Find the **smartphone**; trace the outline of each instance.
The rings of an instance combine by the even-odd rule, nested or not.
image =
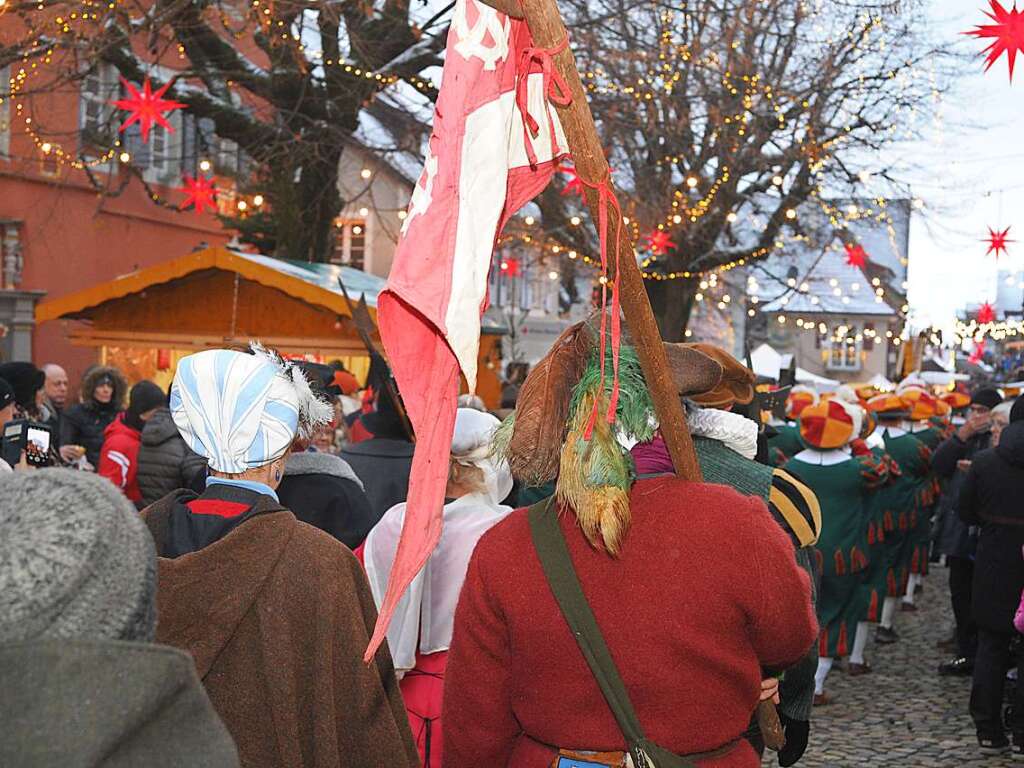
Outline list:
[[[52,440],[52,430],[48,425],[21,419],[17,419],[7,423],[4,428],[2,443],[0,450],[5,461],[12,467],[18,464],[24,451],[28,464],[39,467],[51,466],[52,462],[50,451]]]

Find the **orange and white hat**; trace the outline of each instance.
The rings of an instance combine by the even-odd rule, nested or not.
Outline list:
[[[868,384],[869,385],[863,385],[856,387],[855,392],[858,398],[866,402],[880,393],[876,386]]]
[[[795,385],[791,390],[786,403],[786,414],[788,418],[795,419],[799,418],[803,410],[809,406],[819,403],[820,399],[816,391],[804,385]]]
[[[884,393],[875,396],[868,400],[867,405],[867,410],[872,413],[876,414],[889,416],[891,418],[905,418],[909,416],[910,404],[899,395],[892,393]]]
[[[910,421],[925,421],[941,413],[944,409],[944,404],[924,389],[916,386],[907,386],[899,391],[900,397],[908,403],[910,410]]]
[[[800,435],[805,443],[819,449],[828,450],[842,447],[858,437],[862,428],[863,412],[861,408],[844,402],[835,397],[809,406],[803,409],[800,418]]]
[[[946,404],[954,411],[962,410],[968,408],[971,404],[972,400],[971,396],[964,392],[954,391],[941,396],[941,401]]]

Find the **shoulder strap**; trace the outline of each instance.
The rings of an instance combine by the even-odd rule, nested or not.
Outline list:
[[[580,584],[564,537],[558,524],[557,510],[553,496],[530,507],[528,514],[532,540],[551,590],[567,623],[627,742],[637,768],[653,766],[649,756],[658,757],[657,766],[686,768],[692,764],[653,745],[645,737],[630,699]]]

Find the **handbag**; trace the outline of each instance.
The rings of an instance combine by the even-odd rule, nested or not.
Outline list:
[[[635,768],[695,768],[693,760],[719,757],[731,751],[739,742],[739,738],[714,751],[684,756],[677,755],[647,739],[582,588],[572,562],[565,539],[560,527],[552,497],[529,507],[528,515],[532,541],[546,578],[562,614],[574,636],[586,661],[626,740],[628,754]]]

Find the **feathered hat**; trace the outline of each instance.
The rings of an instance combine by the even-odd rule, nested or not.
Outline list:
[[[637,442],[651,441],[658,426],[653,404],[634,349],[627,342],[620,345],[618,374],[619,386],[614,425],[604,417],[612,394],[610,349],[602,366],[600,345],[591,320],[572,326],[562,334],[545,357],[531,371],[520,390],[516,412],[504,422],[495,437],[496,451],[508,462],[515,478],[528,485],[539,485],[557,478],[556,495],[560,503],[572,508],[588,541],[595,547],[617,555],[629,523],[628,493],[634,478],[632,458],[618,438],[622,436]],[[710,391],[720,384],[723,373],[721,364],[688,345],[666,344],[669,369],[681,397]]]
[[[824,450],[840,448],[859,436],[861,430],[863,415],[862,409],[836,398],[832,398],[806,407],[802,412],[799,419],[800,435],[804,442],[812,447]]]
[[[249,352],[221,349],[208,350],[183,358],[179,363],[171,391],[169,405],[175,425],[188,446],[207,460],[211,469],[228,474],[237,474],[271,463],[285,454],[297,435],[309,440],[319,427],[329,423],[333,416],[333,407],[313,394],[309,382],[298,366],[254,341]]]
[[[878,419],[888,421],[909,418],[910,404],[900,396],[893,393],[884,393],[871,398],[867,403],[867,411],[877,415]]]
[[[913,421],[926,421],[942,413],[944,404],[923,388],[916,386],[907,386],[899,389],[899,395],[909,405],[910,411],[909,419]]]
[[[956,391],[945,394],[940,398],[942,402],[949,406],[952,411],[960,411],[969,407],[972,403],[972,399],[970,395],[964,392]]]
[[[786,408],[786,414],[789,419],[798,419],[805,408],[820,402],[820,398],[816,391],[811,388],[804,385],[793,386],[787,399]]]

